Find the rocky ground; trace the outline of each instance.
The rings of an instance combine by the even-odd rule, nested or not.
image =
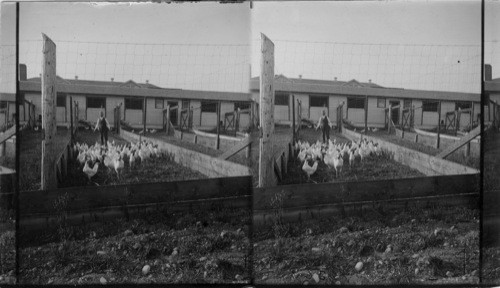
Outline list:
[[[254,266],[255,284],[328,284],[332,285],[359,284],[401,284],[405,283],[426,284],[451,283],[477,283],[479,263],[479,211],[465,208],[443,207],[435,207],[424,209],[414,209],[410,211],[400,211],[382,215],[376,212],[357,217],[323,219],[313,222],[276,225],[267,231],[254,235]]]
[[[166,283],[246,283],[250,280],[248,256],[249,246],[249,229],[250,211],[241,209],[237,210],[224,209],[220,211],[205,211],[194,214],[149,213],[138,219],[130,222],[120,221],[88,225],[84,227],[66,227],[50,233],[35,234],[31,233],[21,236],[19,283],[29,284],[64,284]]]

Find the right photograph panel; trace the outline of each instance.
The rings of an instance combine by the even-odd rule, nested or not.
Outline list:
[[[500,10],[500,3],[493,1],[485,1],[485,40],[484,47],[485,51],[484,58],[485,63],[484,78],[485,97],[484,102],[484,121],[486,129],[484,147],[484,162],[483,179],[484,183],[483,206],[483,210],[482,275],[483,284],[500,284],[500,215],[498,212],[498,206],[500,203],[500,184],[498,176],[500,172],[500,136],[499,132],[500,122],[500,55],[499,32],[500,20],[498,17]]]
[[[259,146],[258,176],[253,198],[254,218],[254,276],[256,284],[411,284],[479,283],[480,273],[480,204],[479,200],[480,150],[481,117],[481,2],[433,2],[419,3],[394,1],[369,3],[335,2],[257,2],[252,7],[252,62],[250,90],[258,111],[260,131]]]

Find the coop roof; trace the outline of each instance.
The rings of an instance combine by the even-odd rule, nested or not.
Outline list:
[[[275,76],[274,91],[282,91],[294,93],[319,94],[354,95],[363,95],[382,97],[407,98],[416,99],[433,99],[468,101],[480,101],[480,93],[471,93],[454,92],[440,91],[416,90],[397,88],[387,88],[371,82],[367,83],[358,81],[354,79],[349,81],[337,81],[296,78],[288,78],[282,75]],[[253,77],[250,82],[250,87],[251,91],[259,91],[260,87],[259,77]]]
[[[8,93],[0,92],[0,101],[15,102],[16,100],[16,94],[14,93]]]
[[[488,92],[500,92],[500,78],[495,78],[490,81],[486,81],[485,84],[485,90]]]
[[[151,97],[177,99],[216,100],[227,101],[251,101],[250,93],[209,91],[176,89],[162,88],[149,83],[138,83],[131,80],[125,82],[82,80],[64,79],[57,76],[57,92],[73,94],[87,94],[107,96],[140,97]],[[20,90],[24,92],[41,92],[41,79],[38,77],[25,80],[20,82]]]

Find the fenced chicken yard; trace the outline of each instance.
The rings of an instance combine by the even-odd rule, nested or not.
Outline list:
[[[279,186],[263,185],[253,191],[254,259],[254,277],[257,284],[305,284],[350,285],[420,283],[477,283],[479,279],[479,190],[477,169],[417,151],[367,132],[375,130],[368,125],[368,95],[356,103],[364,103],[364,129],[349,127],[344,104],[339,102],[337,109],[326,101],[323,107],[301,107],[307,99],[293,94],[303,81],[299,78],[296,83],[274,72],[274,43],[262,34],[261,69],[259,89],[261,110],[266,111],[267,118],[259,121],[271,121],[269,115],[287,117],[285,113],[275,115],[266,97],[273,97],[272,88],[281,89],[281,94],[289,93],[294,108],[287,114],[292,116],[290,134],[294,135],[287,141],[277,141],[280,146],[267,165],[277,179]],[[313,128],[318,123],[302,117],[313,112],[318,113],[318,109],[338,115],[330,133],[330,140],[323,144],[321,132]],[[264,128],[260,135],[267,133]]]

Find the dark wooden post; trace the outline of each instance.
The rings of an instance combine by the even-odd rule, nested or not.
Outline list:
[[[391,132],[392,115],[392,104],[389,104],[389,107],[387,115],[387,120],[388,134],[392,133]]]
[[[436,148],[439,149],[440,145],[440,132],[441,128],[440,124],[441,122],[441,101],[439,101],[438,104],[438,120],[437,133],[437,137]]]
[[[221,107],[221,101],[218,101],[217,104],[217,136],[216,149],[219,150],[220,148],[220,125]]]
[[[74,131],[73,124],[74,126],[73,119],[73,105],[72,96],[70,96],[70,130],[71,140],[73,143],[74,139]]]
[[[170,105],[167,104],[166,116],[165,123],[166,121],[166,126],[165,131],[166,129],[166,134],[169,135],[170,133]]]
[[[144,103],[143,106],[144,104],[143,111],[143,134],[145,137],[146,133],[146,127],[147,115],[146,117],[147,109],[147,99],[145,96],[143,102]]]
[[[260,125],[261,129],[259,154],[259,187],[267,187],[271,185],[273,181],[274,162],[272,158],[273,153],[272,149],[273,145],[272,141],[274,132],[274,43],[263,34],[261,34],[261,61],[260,90]]]
[[[366,94],[365,99],[365,132],[364,134],[366,135],[368,131],[367,121],[368,119],[368,97]]]
[[[55,158],[55,153],[53,145],[56,135],[57,128],[56,125],[56,95],[57,91],[56,80],[56,45],[51,39],[44,34],[42,34],[43,38],[43,45],[42,80],[42,126],[43,132],[42,149],[41,186],[42,190],[57,188],[57,181],[55,171],[56,167]]]
[[[296,140],[296,131],[295,114],[296,113],[295,106],[295,96],[296,95],[292,94],[292,122],[293,138],[292,138],[294,143]]]

